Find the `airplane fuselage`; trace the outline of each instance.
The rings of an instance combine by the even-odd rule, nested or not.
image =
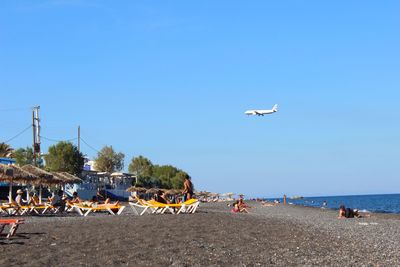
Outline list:
[[[245,112],[246,115],[252,115],[263,116],[269,114],[275,113],[277,111],[269,110],[250,110]]]
[[[251,115],[255,116],[255,115],[259,116],[263,116],[265,115],[274,113],[278,111],[278,105],[276,105],[278,104],[274,105],[272,109],[268,110],[249,110],[244,113],[247,115]]]

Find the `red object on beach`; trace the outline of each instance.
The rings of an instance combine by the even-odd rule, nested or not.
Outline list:
[[[14,236],[20,224],[24,224],[24,220],[22,219],[0,219],[0,234],[2,233],[5,227],[6,226],[10,226],[9,232],[6,236],[7,239],[11,237],[12,236]]]

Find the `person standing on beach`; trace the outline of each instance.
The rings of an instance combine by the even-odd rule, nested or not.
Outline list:
[[[192,198],[193,194],[193,185],[191,181],[191,179],[189,175],[187,175],[185,176],[184,185],[184,189],[182,193],[184,194],[183,198],[183,202],[184,202]]]

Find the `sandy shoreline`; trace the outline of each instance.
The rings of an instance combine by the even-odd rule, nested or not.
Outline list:
[[[338,220],[336,211],[294,206],[263,207],[258,203],[252,203],[253,207],[250,214],[232,214],[225,203],[202,204],[197,214],[187,215],[154,215],[136,216],[128,209],[120,216],[113,216],[98,214],[84,218],[76,216],[44,217],[26,217],[26,224],[19,229],[19,235],[9,241],[2,239],[0,249],[1,253],[0,266],[106,266],[254,266],[277,265],[346,266],[350,265],[395,266],[400,264],[400,215],[374,214],[369,218]]]

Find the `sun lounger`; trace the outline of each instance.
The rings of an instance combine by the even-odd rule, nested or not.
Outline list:
[[[48,212],[55,214],[59,212],[60,207],[57,207],[50,204],[45,204],[43,205],[38,205],[28,206],[30,207],[28,211],[28,213],[30,213],[34,212],[39,215],[42,214],[44,214]]]
[[[74,209],[82,216],[86,216],[92,212],[106,211],[112,215],[120,215],[125,208],[125,206],[112,204],[102,204],[87,206],[79,204],[75,204],[74,206],[73,204]]]
[[[19,208],[14,205],[9,203],[2,203],[0,206],[0,213],[3,213],[8,215],[12,215],[16,213],[16,209],[17,209]]]
[[[199,201],[196,199],[191,199],[183,203],[177,204],[168,204],[162,203],[152,200],[147,201],[137,198],[136,197],[137,202],[131,202],[129,203],[133,210],[137,215],[142,215],[147,212],[155,214],[163,214],[168,211],[173,214],[188,213],[194,213],[199,205]],[[137,210],[141,208],[143,210]]]
[[[198,207],[200,202],[196,199],[190,199],[182,203],[182,207],[181,208],[177,213],[177,214],[184,213],[195,213]]]
[[[136,215],[140,215],[140,216],[147,212],[148,213],[152,213],[156,211],[157,211],[158,208],[152,205],[146,201],[138,198],[136,202],[129,202],[129,204],[132,209]]]
[[[19,225],[24,223],[24,220],[22,219],[0,219],[0,233],[1,235],[6,226],[9,226],[10,228],[8,233],[6,236],[7,239],[11,237],[12,236],[14,236],[19,226]]]

